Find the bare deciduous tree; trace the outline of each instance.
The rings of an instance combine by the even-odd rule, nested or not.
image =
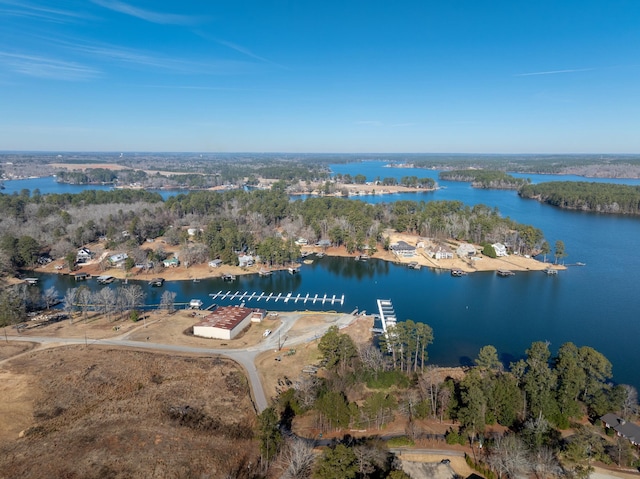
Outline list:
[[[537,478],[544,479],[555,477],[562,472],[559,461],[551,448],[544,446],[542,446],[531,455],[531,462],[532,468]]]
[[[78,300],[77,298],[78,288],[69,288],[66,292],[64,296],[64,311],[68,314],[72,323],[73,320],[73,314],[76,310],[77,306],[76,304]]]
[[[173,313],[175,310],[175,303],[176,293],[171,291],[164,291],[162,295],[161,300],[159,305],[159,309],[164,310],[168,313]]]
[[[621,409],[621,414],[624,419],[629,420],[633,419],[634,416],[638,414],[638,393],[635,387],[625,384],[621,386],[624,388],[624,398],[623,403]]]
[[[51,286],[45,290],[42,297],[48,311],[52,306],[58,302],[59,298],[59,293],[55,287]]]
[[[424,399],[428,399],[432,417],[437,417],[439,396],[442,383],[438,372],[438,368],[430,364],[419,378],[418,383],[419,389]]]
[[[301,405],[306,408],[312,406],[317,398],[320,382],[316,376],[303,375],[295,383],[294,387],[296,390],[296,396]]]
[[[530,470],[530,463],[524,443],[515,435],[510,434],[505,436],[498,437],[489,452],[488,462],[493,469],[497,472],[499,479],[506,476],[513,478]]]
[[[366,368],[372,371],[376,374],[384,369],[384,357],[380,349],[376,347],[369,343],[358,344],[358,353],[361,361]]]
[[[312,445],[303,439],[296,438],[287,442],[286,446],[281,453],[281,461],[283,472],[281,479],[305,479],[311,476],[312,467],[315,459]]]
[[[85,319],[89,310],[91,306],[91,291],[85,286],[78,288],[76,296],[77,305],[82,312]]]

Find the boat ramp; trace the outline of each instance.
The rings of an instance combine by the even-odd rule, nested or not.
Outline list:
[[[285,304],[291,302],[295,304],[299,302],[303,304],[328,304],[332,305],[337,304],[343,306],[345,297],[344,294],[340,296],[326,294],[322,295],[318,294],[312,295],[310,293],[304,294],[298,293],[295,295],[291,292],[286,294],[280,293],[276,294],[272,293],[261,293],[245,291],[246,292],[237,291],[233,292],[231,291],[223,292],[222,290],[208,295],[214,300],[224,300],[251,301],[258,301],[265,300],[265,302],[273,301],[274,302],[283,301]]]

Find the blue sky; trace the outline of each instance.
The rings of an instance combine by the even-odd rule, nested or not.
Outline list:
[[[301,152],[640,153],[640,3],[636,0],[526,1],[438,0],[209,1],[117,0],[0,0],[0,150],[90,151]]]

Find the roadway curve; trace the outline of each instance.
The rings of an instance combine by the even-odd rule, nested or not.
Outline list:
[[[254,405],[258,414],[267,408],[268,404],[255,364],[255,358],[263,350],[254,348],[243,350],[238,350],[203,348],[148,342],[134,341],[123,338],[99,339],[66,338],[39,336],[8,336],[7,339],[11,341],[32,342],[50,345],[95,345],[141,349],[155,351],[198,354],[203,355],[214,355],[228,357],[244,368],[248,377]]]
[[[189,346],[159,343],[155,343],[148,341],[137,341],[126,339],[135,331],[130,331],[124,335],[105,339],[66,338],[42,336],[7,336],[8,340],[15,341],[34,342],[51,346],[60,345],[95,345],[142,349],[156,351],[205,355],[214,355],[226,357],[234,361],[245,369],[249,382],[255,409],[259,414],[268,407],[268,402],[255,365],[255,360],[258,355],[265,351],[276,349],[286,343],[291,345],[306,342],[323,335],[330,325],[324,325],[315,331],[294,337],[288,333],[297,320],[301,318],[303,314],[288,314],[281,317],[282,323],[271,335],[255,346],[244,349],[224,349],[193,347]],[[341,314],[333,324],[342,328],[351,323],[356,317],[351,314]]]

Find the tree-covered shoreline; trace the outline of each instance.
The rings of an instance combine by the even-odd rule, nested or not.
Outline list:
[[[640,186],[633,186],[607,183],[585,182],[548,182],[532,185],[527,185],[521,188],[519,193],[522,198],[533,198],[548,204],[565,209],[612,214],[640,215]]]
[[[344,246],[349,253],[389,247],[384,243],[383,230],[391,228],[399,232],[443,240],[450,239],[464,240],[478,244],[499,242],[510,244],[513,251],[528,255],[540,250],[544,242],[544,234],[534,226],[521,224],[500,215],[498,210],[484,205],[468,206],[458,201],[401,201],[374,205],[355,200],[333,197],[318,197],[290,201],[285,183],[279,182],[269,190],[200,191],[180,194],[163,201],[160,195],[142,190],[86,191],[76,194],[58,194],[40,195],[38,191],[9,195],[0,195],[0,205],[6,214],[0,221],[0,265],[5,274],[32,265],[43,255],[58,258],[74,255],[79,247],[103,237],[109,249],[118,248],[132,253],[138,263],[145,260],[144,241],[164,235],[170,244],[193,248],[199,244],[202,250],[199,261],[218,258],[230,264],[237,264],[237,251],[253,251],[280,262],[294,260],[300,252],[294,243],[301,236],[312,243],[328,239],[333,246]],[[196,231],[192,236],[187,233],[187,227]]]
[[[492,170],[485,170],[470,169],[466,170],[452,170],[444,171],[439,174],[439,178],[443,180],[451,181],[470,182],[474,188],[516,190],[530,183],[529,179],[516,178],[502,171]]]
[[[393,465],[378,458],[389,454],[385,445],[377,444],[370,437],[354,438],[344,432],[355,430],[382,431],[390,423],[405,423],[405,436],[389,442],[410,446],[429,434],[431,422],[452,424],[442,439],[449,444],[479,448],[470,464],[488,477],[515,477],[533,474],[537,477],[588,477],[594,460],[627,468],[640,465],[637,453],[626,438],[612,440],[610,430],[604,428],[599,417],[612,412],[625,420],[635,420],[638,412],[637,391],[632,386],[612,384],[612,366],[606,357],[591,347],[564,342],[554,356],[546,342],[534,341],[521,358],[507,365],[503,364],[495,347],[488,345],[481,348],[473,364],[460,374],[443,376],[439,368],[423,362],[428,357],[427,348],[435,336],[427,324],[407,320],[370,342],[358,345],[349,335],[332,326],[317,345],[325,373],[303,377],[280,392],[273,405],[262,414],[260,423],[262,446],[267,459],[275,458],[279,450],[292,445],[277,424],[287,432],[298,430],[296,424],[314,424],[315,430],[340,438],[308,466],[318,478],[360,477],[364,468],[378,477],[393,477]],[[369,455],[360,457],[364,446],[371,451]],[[304,436],[306,427],[299,432]]]

